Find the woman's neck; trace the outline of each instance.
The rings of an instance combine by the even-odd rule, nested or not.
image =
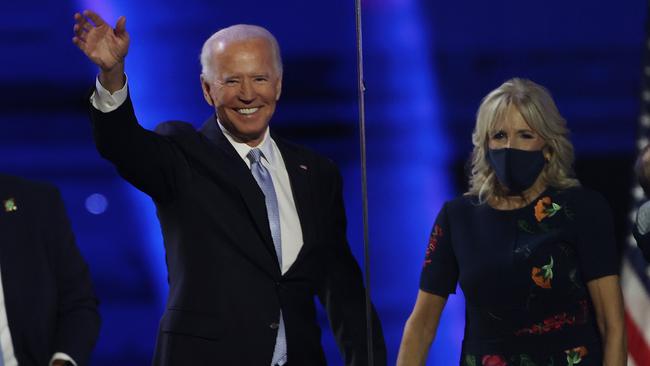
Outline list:
[[[521,195],[505,196],[497,196],[495,195],[488,199],[488,204],[494,208],[500,210],[515,210],[526,206],[530,203],[546,190],[547,187],[540,175],[531,187],[525,190]]]

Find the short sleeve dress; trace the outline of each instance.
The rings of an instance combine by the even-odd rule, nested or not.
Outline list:
[[[420,290],[445,297],[454,292],[458,282],[466,297],[466,321],[460,366],[503,366],[508,365],[527,366],[602,365],[602,347],[593,307],[586,284],[591,280],[618,273],[618,259],[610,209],[603,197],[593,191],[578,187],[564,190],[549,188],[528,206],[513,210],[497,210],[486,204],[479,204],[474,196],[463,196],[445,203],[436,220],[428,243],[420,281]]]

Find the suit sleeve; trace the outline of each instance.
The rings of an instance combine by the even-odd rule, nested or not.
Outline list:
[[[89,105],[90,113],[96,146],[101,156],[113,163],[122,177],[155,200],[162,203],[173,200],[181,185],[189,174],[186,160],[180,149],[167,137],[142,128],[138,123],[130,97],[115,110],[106,114]]]
[[[52,266],[57,288],[57,323],[54,342],[54,352],[62,352],[74,359],[78,366],[87,365],[92,350],[98,337],[100,325],[100,318],[97,307],[98,302],[94,293],[90,274],[87,266],[76,245],[73,233],[60,194],[53,187],[46,200],[51,206],[43,210],[43,235]]]
[[[342,180],[337,168],[332,166],[332,174],[333,180],[328,180],[331,184],[330,206],[326,214],[330,221],[327,227],[331,249],[325,263],[326,267],[323,280],[317,295],[327,311],[329,321],[346,366],[356,365],[360,366],[368,364],[366,328],[366,313],[365,292],[361,270],[351,252],[346,237],[346,220],[342,194]],[[373,344],[374,365],[386,365],[386,351],[381,324],[373,305],[372,310]]]

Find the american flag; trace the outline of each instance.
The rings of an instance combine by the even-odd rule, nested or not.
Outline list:
[[[626,247],[623,259],[621,274],[622,288],[625,301],[625,317],[628,339],[628,365],[645,366],[650,364],[650,266],[643,258],[634,238],[630,233],[626,241]],[[644,53],[643,85],[641,95],[641,109],[638,124],[638,134],[636,147],[637,153],[647,145],[650,134],[650,15],[646,20],[646,41]],[[631,222],[630,229],[635,223],[637,209],[645,199],[643,189],[637,183],[632,189],[632,195],[633,203],[629,218]]]

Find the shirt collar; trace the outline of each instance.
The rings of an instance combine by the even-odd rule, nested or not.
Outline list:
[[[217,118],[217,123],[224,135],[234,148],[240,157],[245,161],[248,166],[250,166],[250,162],[246,155],[254,148],[257,148],[261,150],[264,159],[272,166],[274,166],[275,160],[273,145],[273,141],[270,135],[270,130],[268,126],[265,130],[263,140],[257,146],[253,147],[241,142],[236,141],[232,135],[221,123]]]

